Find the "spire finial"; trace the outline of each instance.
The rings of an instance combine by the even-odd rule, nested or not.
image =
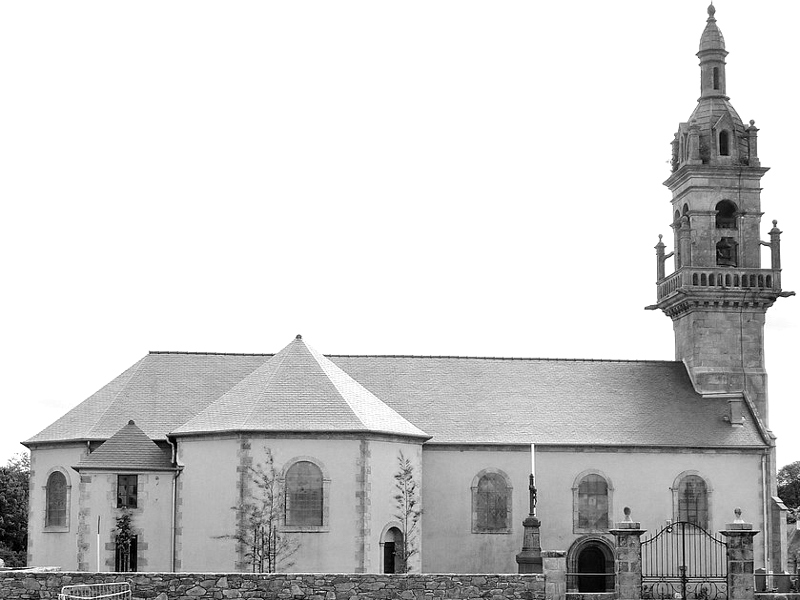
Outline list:
[[[709,20],[714,20],[715,17],[714,17],[716,10],[713,4],[713,0],[712,0],[710,4],[707,9],[708,14],[709,16]]]

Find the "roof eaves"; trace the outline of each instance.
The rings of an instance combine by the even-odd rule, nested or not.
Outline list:
[[[121,465],[117,466],[113,465],[91,466],[84,466],[79,464],[70,467],[77,472],[93,471],[94,472],[112,472],[116,473],[125,472],[164,472],[181,471],[183,467],[169,466],[158,467],[152,466]]]
[[[423,435],[407,433],[400,433],[393,431],[369,429],[365,427],[357,429],[314,429],[298,430],[276,429],[257,429],[237,428],[210,430],[176,431],[167,434],[171,438],[209,436],[214,435],[237,434],[266,434],[289,435],[298,435],[311,436],[319,434],[332,435],[330,434],[361,435],[383,435],[395,437],[428,440],[433,438],[428,434]]]
[[[750,397],[748,392],[745,390],[742,394],[749,412],[752,417],[758,432],[767,446],[774,446],[776,438],[768,428],[761,418],[755,405]]]

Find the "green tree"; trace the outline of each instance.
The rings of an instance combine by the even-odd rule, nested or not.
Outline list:
[[[120,515],[116,517],[116,524],[115,528],[116,536],[116,544],[118,554],[115,567],[118,571],[126,572],[131,570],[131,548],[133,537],[131,518],[130,512],[126,509],[122,509]]]
[[[9,460],[6,466],[0,468],[0,559],[4,560],[7,566],[21,567],[26,566],[28,509],[30,462],[28,453],[17,454]]]
[[[284,487],[279,473],[274,466],[274,461],[270,448],[265,448],[266,460],[249,469],[243,482],[239,503],[232,508],[237,512],[238,531],[231,537],[236,540],[253,572],[276,572],[290,568],[294,563],[290,560],[299,548],[299,542],[296,537],[283,531],[281,527],[285,502]]]
[[[417,538],[418,534],[418,524],[422,512],[419,506],[419,496],[418,483],[415,477],[413,464],[400,450],[398,457],[398,471],[394,474],[396,493],[394,497],[397,511],[394,517],[399,520],[402,530],[402,542],[396,550],[400,563],[400,572],[409,572],[411,568],[409,559],[418,552]]]
[[[787,507],[797,514],[797,509],[800,508],[800,461],[796,461],[783,467],[778,471],[777,478],[777,487],[778,495]]]

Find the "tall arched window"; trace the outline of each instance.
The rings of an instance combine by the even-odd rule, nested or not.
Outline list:
[[[285,524],[289,526],[310,527],[319,527],[323,525],[323,477],[321,469],[312,462],[302,460],[292,464],[286,472],[285,483]]]
[[[677,516],[679,521],[689,522],[706,529],[708,528],[708,492],[706,482],[702,477],[693,474],[684,476],[679,482],[677,490]]]
[[[726,130],[724,130],[719,133],[719,156],[730,156],[730,133]]]
[[[611,487],[605,477],[595,472],[589,472],[579,477],[573,490],[573,505],[574,531],[578,533],[601,532],[607,531],[609,527],[610,499]]]
[[[719,90],[720,88],[719,68],[717,67],[713,67],[713,89],[715,90]]]
[[[480,472],[473,481],[472,489],[473,519],[472,533],[509,533],[511,526],[511,509],[512,489],[505,474],[499,470],[487,469]]]
[[[67,481],[65,475],[59,471],[53,471],[48,478],[46,486],[46,508],[45,527],[67,527]]]

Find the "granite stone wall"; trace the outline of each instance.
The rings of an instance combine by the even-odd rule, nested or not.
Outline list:
[[[495,600],[545,600],[545,577],[541,575],[490,574],[484,575],[425,574],[395,575],[360,574],[260,574],[238,573],[217,574],[205,573],[134,573],[38,572],[9,571],[0,573],[0,597],[4,600],[56,600],[63,585],[107,583],[130,581],[133,599],[176,600],[222,600],[242,598],[264,598],[276,600],[435,600],[439,599],[456,600],[478,599]]]

